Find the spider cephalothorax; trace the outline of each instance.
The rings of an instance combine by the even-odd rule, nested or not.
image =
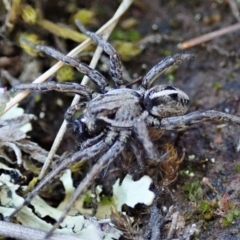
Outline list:
[[[138,91],[126,88],[111,89],[106,93],[98,95],[86,104],[83,114],[80,118],[75,120],[76,129],[79,129],[79,134],[83,134],[93,135],[98,132],[109,126],[119,128],[132,128],[137,118],[148,118],[148,115],[161,119],[165,117],[182,115],[187,112],[189,100],[187,95],[179,89],[175,87],[167,85],[159,85],[161,86],[156,86],[146,91],[140,90]]]
[[[74,83],[57,83],[51,82],[40,84],[24,84],[14,87],[18,91],[26,90],[35,91],[47,91],[54,90],[64,92],[72,92],[81,95],[81,102],[69,108],[65,115],[66,121],[70,123],[78,137],[80,150],[70,157],[64,160],[41,181],[37,186],[27,197],[23,205],[18,208],[11,214],[10,218],[20,210],[25,205],[27,205],[38,192],[44,186],[62,171],[77,161],[85,161],[95,157],[99,158],[88,174],[78,187],[71,201],[61,217],[55,227],[59,225],[71,207],[73,203],[86,188],[90,185],[93,180],[105,166],[115,159],[124,149],[128,143],[134,145],[133,138],[135,138],[142,144],[148,158],[156,159],[157,157],[154,147],[148,136],[147,127],[166,130],[177,130],[184,129],[198,122],[210,120],[240,124],[240,118],[235,116],[211,110],[205,111],[197,111],[184,116],[188,109],[189,99],[186,93],[176,87],[169,85],[159,85],[153,86],[155,81],[161,73],[170,67],[192,59],[192,55],[188,54],[177,54],[172,57],[166,57],[151,69],[142,80],[137,90],[131,89],[124,80],[122,76],[121,63],[115,50],[111,45],[96,34],[85,30],[83,26],[78,22],[77,24],[81,31],[94,40],[110,57],[110,71],[115,87],[110,87],[104,76],[97,71],[76,59],[66,56],[51,48],[44,46],[34,45],[28,42],[27,43],[36,49],[42,51],[51,56],[72,66],[89,77],[99,88],[99,92],[96,92],[89,87]],[[73,118],[74,112],[79,109],[83,109],[82,115],[76,119]]]

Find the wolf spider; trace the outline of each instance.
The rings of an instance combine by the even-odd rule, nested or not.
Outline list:
[[[133,142],[132,138],[136,138],[144,147],[147,157],[153,159],[157,160],[158,157],[153,145],[148,136],[148,127],[166,130],[182,130],[196,123],[211,120],[227,123],[240,124],[240,117],[235,116],[212,110],[202,111],[197,111],[184,115],[188,111],[189,99],[186,93],[171,85],[153,85],[156,79],[167,69],[174,65],[178,65],[193,58],[191,54],[177,54],[163,59],[150,70],[141,81],[137,90],[132,89],[123,78],[121,68],[121,63],[115,49],[107,42],[95,33],[87,31],[78,21],[77,24],[79,29],[88,36],[108,54],[110,58],[110,73],[115,86],[111,87],[104,76],[96,70],[83,63],[76,59],[66,56],[54,49],[46,46],[35,45],[25,40],[26,43],[36,49],[54,58],[74,67],[80,72],[88,76],[97,86],[100,93],[86,86],[75,83],[58,83],[50,82],[38,84],[22,84],[13,88],[17,91],[21,91],[26,90],[44,92],[53,90],[63,92],[71,92],[79,95],[86,100],[68,108],[65,117],[66,121],[72,125],[73,131],[77,134],[79,142],[79,151],[64,160],[43,179],[37,185],[33,191],[29,193],[22,205],[15,209],[8,219],[10,219],[21,210],[23,206],[28,205],[35,195],[61,172],[77,161],[86,161],[93,158],[99,158],[98,160],[77,188],[71,200],[58,221],[47,235],[46,238],[50,236],[53,232],[61,223],[75,201],[86,189],[107,164],[110,164],[124,149],[127,144]],[[84,108],[82,115],[78,118],[74,119],[74,111]]]

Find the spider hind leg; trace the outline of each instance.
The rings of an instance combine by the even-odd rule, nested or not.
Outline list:
[[[48,233],[45,238],[46,239],[52,235],[55,230],[59,227],[62,221],[63,221],[75,202],[84,191],[89,187],[92,182],[96,177],[103,169],[106,165],[111,163],[124,149],[128,138],[131,134],[131,131],[123,131],[119,133],[119,137],[117,138],[115,142],[109,142],[109,148],[106,152],[97,162],[91,169],[76,189],[70,201],[59,219],[53,227]],[[112,133],[115,137],[116,136],[116,132],[110,132],[110,136]]]
[[[86,161],[91,159],[106,151],[111,147],[115,140],[117,136],[116,132],[111,131],[107,133],[106,133],[105,137],[102,138],[100,142],[98,142],[94,145],[86,148],[73,154],[73,155],[65,159],[58,165],[47,175],[40,181],[37,185],[28,195],[25,199],[23,203],[14,210],[9,216],[5,218],[6,221],[10,221],[23,207],[29,205],[32,199],[38,194],[40,190],[46,186],[62,172],[78,161]]]

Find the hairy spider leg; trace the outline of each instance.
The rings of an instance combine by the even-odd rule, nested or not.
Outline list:
[[[61,163],[40,181],[37,185],[28,195],[24,201],[23,204],[16,208],[5,220],[10,221],[13,217],[15,215],[25,206],[27,206],[31,201],[38,193],[39,191],[55,178],[63,171],[76,162],[81,160],[82,161],[86,161],[93,158],[98,155],[108,150],[112,145],[116,138],[118,133],[116,132],[110,131],[106,134],[105,138],[96,144],[88,148],[82,149],[83,150],[77,152],[71,156],[62,161]]]
[[[134,121],[122,122],[117,121],[119,120],[109,119],[108,117],[104,116],[99,116],[98,119],[102,120],[106,123],[107,123],[112,126],[116,128],[132,129],[131,128],[133,127],[134,123]]]
[[[132,150],[134,155],[135,155],[138,165],[140,169],[139,168],[139,172],[144,172],[144,167],[146,166],[146,162],[144,152],[145,152],[142,147],[142,146],[138,140],[133,138],[131,138],[131,140],[129,142],[130,149]],[[127,158],[129,157],[127,156],[126,156]],[[123,156],[124,158],[124,153]]]
[[[88,139],[81,144],[80,148],[81,150],[91,146],[98,143],[98,142],[102,140],[102,139],[106,133],[106,132],[104,129],[101,133],[94,137]]]
[[[144,148],[145,151],[150,159],[159,161],[159,155],[157,150],[154,146],[149,136],[148,130],[144,119],[147,115],[145,111],[143,114],[134,120],[133,120],[126,122],[119,123],[119,121],[111,119],[108,118],[104,116],[100,116],[99,118],[107,123],[118,130],[125,130],[129,129],[129,130],[133,128],[138,140],[139,140]]]
[[[135,120],[119,123],[119,121],[107,118],[108,117],[102,116],[98,118],[100,119],[111,125],[113,127],[119,130],[121,130],[125,129],[125,130],[134,128],[133,129],[137,138],[141,143],[147,155],[150,159],[159,161],[159,155],[157,150],[154,146],[149,136],[148,130],[145,122],[143,118],[145,117],[145,113],[147,112],[145,112]]]
[[[171,67],[175,65],[179,65],[182,64],[182,63],[190,60],[193,59],[193,55],[191,54],[177,54],[173,56],[169,56],[160,61],[160,62],[151,68],[147,73],[143,79],[141,85],[144,89],[149,89],[157,78],[165,71]]]
[[[50,82],[46,82],[44,83],[35,83],[23,84],[16,86],[13,87],[13,91],[24,91],[24,90],[40,92],[50,91],[67,92],[71,92],[79,95],[87,99],[87,100],[91,100],[94,93],[95,94],[96,94],[92,89],[86,86],[80,84],[74,83],[64,83]]]
[[[115,83],[116,86],[119,86],[124,84],[125,83],[123,78],[122,71],[122,64],[120,59],[116,51],[113,46],[101,37],[95,33],[86,30],[79,20],[74,21],[80,30],[82,32],[88,36],[98,45],[102,47],[104,52],[108,54],[110,58],[110,70],[112,78]]]
[[[120,132],[119,131],[119,136],[114,143],[112,141],[112,145],[109,149],[96,163],[91,169],[84,179],[81,182],[75,191],[70,201],[59,219],[53,227],[48,233],[45,237],[45,239],[48,239],[59,226],[66,216],[71,209],[73,205],[82,193],[88,188],[91,183],[96,177],[104,168],[104,167],[112,162],[123,150],[131,133],[131,131],[125,130]],[[116,131],[111,133],[116,134]]]
[[[78,71],[84,74],[90,78],[98,87],[103,93],[107,91],[108,84],[105,78],[101,73],[96,70],[91,68],[87,65],[74,58],[65,55],[55,49],[52,48],[47,46],[37,45],[34,44],[23,38],[20,39],[35,49],[39,51],[41,51],[50,56],[64,63],[76,68]]]
[[[146,153],[148,158],[153,159],[151,160],[159,161],[160,157],[159,156],[158,150],[154,147],[154,145],[149,136],[148,130],[145,122],[144,119],[138,118],[134,123],[134,131],[137,138],[141,143]]]
[[[82,103],[78,103],[73,105],[69,107],[65,113],[64,118],[67,122],[71,124],[74,120],[73,117],[76,111],[78,111],[84,107],[86,106],[86,102],[80,102]]]
[[[147,125],[166,130],[184,130],[192,126],[193,124],[202,122],[207,121],[216,121],[222,123],[228,123],[240,125],[240,117],[229,114],[224,113],[213,110],[204,110],[200,111],[196,111],[182,116],[163,118],[165,119],[160,120],[151,116],[147,116],[146,121]]]
[[[83,137],[86,132],[86,126],[85,122],[81,121],[81,118],[78,118],[74,119],[74,116],[75,112],[81,109],[86,106],[87,103],[86,102],[82,102],[70,106],[67,110],[64,115],[64,119],[67,121],[69,128],[70,126],[72,130],[80,141],[77,141],[79,147],[85,140]],[[81,144],[79,144],[80,142]]]

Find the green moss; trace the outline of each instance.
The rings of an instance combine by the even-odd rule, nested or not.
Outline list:
[[[88,205],[91,204],[92,200],[92,198],[90,194],[86,193],[84,197],[84,203]]]
[[[37,45],[40,44],[42,44],[42,42],[36,34],[26,33],[21,33],[18,39],[19,43],[19,44],[25,52],[31,56],[37,56],[39,51],[38,51],[34,49],[25,42],[21,40],[23,39],[21,38],[24,38],[30,42]]]
[[[93,11],[86,9],[80,9],[82,10],[78,10],[72,17],[73,20],[77,19],[84,25],[86,25],[92,22],[94,18],[95,14]]]
[[[236,165],[235,168],[236,172],[239,173],[240,173],[240,165]]]
[[[167,73],[167,77],[166,75],[168,81],[172,83],[173,82],[175,81],[175,75],[170,73],[168,75]]]
[[[110,40],[113,39],[111,40],[127,41],[134,42],[139,41],[141,37],[139,33],[136,29],[133,29],[125,30],[118,29],[114,31],[113,32],[111,36]]]
[[[204,213],[209,212],[211,208],[211,206],[208,201],[202,201],[199,205],[199,210]]]
[[[60,82],[71,81],[73,80],[75,76],[75,72],[73,68],[71,66],[65,65],[61,67],[57,72],[56,77]]]
[[[240,210],[238,209],[233,209],[233,213],[235,217],[240,217]]]
[[[26,190],[24,192],[25,195],[27,195],[27,193],[31,192],[35,187],[39,180],[37,177],[34,177],[29,183]]]
[[[135,57],[141,53],[141,50],[138,45],[131,42],[119,41],[114,41],[114,45],[120,57],[123,61],[128,61]]]
[[[218,82],[214,82],[213,85],[213,87],[215,91],[219,91],[222,87],[220,83]]]
[[[32,6],[28,5],[23,5],[22,8],[22,12],[21,16],[24,21],[30,24],[35,24],[37,21],[38,16],[37,12]]]
[[[231,223],[233,222],[234,218],[234,214],[231,212],[229,212],[226,216],[226,220]]]
[[[170,50],[166,49],[160,49],[159,53],[161,54],[159,55],[162,55],[166,57],[167,56],[173,55],[172,54],[172,52]]]
[[[185,184],[183,188],[185,193],[185,196],[190,200],[196,203],[197,203],[203,199],[203,190],[199,181],[193,181],[193,182],[189,184]]]
[[[34,102],[40,102],[41,100],[41,95],[39,94],[35,94],[34,97]]]
[[[212,219],[214,214],[214,210],[215,206],[214,207],[214,202],[204,200],[203,202],[202,200],[198,206],[198,210],[205,220],[210,220]]]
[[[113,205],[113,201],[114,203],[113,198],[112,196],[101,196],[101,199],[100,204],[103,205]]]
[[[233,223],[236,219],[240,217],[240,210],[234,207],[232,207],[228,212],[224,218],[222,219],[222,223],[221,221],[223,227],[227,227],[232,224],[233,224]]]

